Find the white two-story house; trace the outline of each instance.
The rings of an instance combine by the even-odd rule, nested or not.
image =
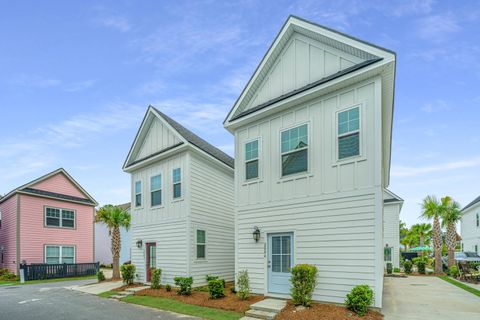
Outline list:
[[[225,120],[224,127],[235,135],[235,216],[236,272],[248,269],[252,292],[271,296],[288,297],[290,291],[289,268],[300,263],[315,264],[318,268],[318,284],[313,296],[314,300],[343,303],[346,295],[355,285],[368,284],[374,291],[374,305],[381,308],[384,267],[383,217],[384,190],[389,184],[396,54],[391,51],[296,17],[289,17],[265,55]]]
[[[132,262],[136,267],[137,281],[150,282],[151,268],[162,268],[162,282],[172,284],[174,276],[193,276],[195,286],[205,285],[205,275],[216,275],[227,281],[232,281],[234,276],[234,194],[233,189],[234,159],[210,144],[152,106],[148,109],[125,162],[123,170],[131,174],[132,201],[131,206],[132,221],[131,228],[131,252]]]
[[[473,252],[480,254],[480,196],[474,200],[462,209],[461,231],[462,245],[462,251]]]
[[[385,267],[386,268],[387,263],[392,263],[392,268],[400,268],[400,227],[399,229],[400,220],[399,216],[403,205],[404,200],[389,190],[385,189],[384,194],[383,224],[384,261]]]

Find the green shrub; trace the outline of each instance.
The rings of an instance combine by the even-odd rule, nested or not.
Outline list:
[[[387,274],[392,274],[392,263],[387,263],[386,267],[387,271]]]
[[[219,279],[219,277],[217,276],[206,275],[206,276],[207,285],[210,280],[221,280],[223,283],[224,289],[226,286],[226,284],[224,279]]]
[[[238,296],[240,300],[247,300],[250,295],[249,277],[247,269],[242,271],[238,272],[237,279],[237,283],[238,289],[237,296]]]
[[[225,296],[224,289],[224,283],[222,280],[218,279],[213,279],[208,282],[208,290],[210,298],[215,299],[217,299]]]
[[[208,286],[207,284],[207,286],[203,286],[194,288],[193,290],[199,292],[207,292],[209,291]]]
[[[123,280],[124,283],[128,285],[133,284],[134,280],[136,267],[132,264],[125,264],[121,266],[121,272]]]
[[[172,288],[170,284],[167,284],[165,287],[166,291],[169,292],[173,289]]]
[[[0,277],[6,274],[10,274],[10,273],[9,269],[5,268],[0,268]]]
[[[410,260],[406,260],[404,263],[404,270],[406,274],[411,274],[412,272],[412,262]]]
[[[179,289],[177,292],[177,294],[182,295],[190,295],[192,291],[193,278],[191,277],[175,277],[174,279],[175,285],[179,287]]]
[[[98,282],[106,281],[105,280],[105,276],[103,272],[104,271],[99,270],[96,275],[97,275]]]
[[[398,273],[401,272],[400,268],[395,267],[393,270],[394,273]]]
[[[457,266],[453,265],[449,268],[449,275],[456,278],[457,277],[459,276],[459,271]]]
[[[425,270],[426,262],[422,260],[418,260],[416,263],[417,268],[419,273],[421,274],[425,274]]]
[[[161,288],[161,280],[162,270],[159,268],[154,268],[156,269],[152,269],[151,273],[152,275],[151,289],[157,289]]]
[[[363,316],[367,313],[368,309],[372,302],[373,298],[373,292],[368,285],[359,285],[354,287],[351,291],[346,297],[345,303],[349,309],[361,316]]]
[[[316,266],[307,264],[299,264],[290,269],[292,275],[290,280],[292,284],[291,292],[292,296],[292,300],[296,306],[297,305],[310,306],[311,300],[312,295],[317,283],[317,274],[318,270]]]

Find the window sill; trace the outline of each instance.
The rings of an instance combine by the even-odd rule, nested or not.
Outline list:
[[[44,228],[60,229],[65,230],[76,230],[76,226],[74,227],[66,227],[56,226],[52,226],[44,225]]]
[[[364,156],[363,156],[359,155],[361,156],[356,156],[347,158],[340,160],[335,160],[335,161],[332,165],[332,167],[334,167],[346,164],[354,163],[359,162],[365,161],[368,159]]]
[[[157,205],[155,206],[151,206],[150,209],[151,210],[163,209],[164,207],[164,205]]]
[[[256,178],[254,179],[244,180],[244,183],[243,181],[242,186],[245,186],[254,184],[258,184],[264,181],[262,180],[264,179]]]
[[[183,196],[182,198],[173,199],[172,202],[173,203],[184,201],[184,200]]]
[[[301,172],[303,173],[294,174],[286,176],[283,177],[277,180],[277,184],[282,184],[280,183],[288,182],[301,179],[310,178],[314,176],[313,174],[306,172],[308,173]]]
[[[196,259],[195,258],[194,263],[207,263],[208,261],[209,260],[205,258],[203,259]]]

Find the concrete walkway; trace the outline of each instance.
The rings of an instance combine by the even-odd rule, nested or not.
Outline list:
[[[69,289],[86,293],[93,294],[97,295],[103,292],[110,291],[117,288],[121,287],[124,283],[121,281],[109,281],[105,282],[97,283],[85,285],[80,285],[69,287]]]
[[[467,319],[480,319],[480,298],[437,277],[429,277],[411,276],[407,278],[384,278],[383,307],[382,312],[385,316],[385,320],[395,320],[406,319],[417,320],[434,319],[438,320]]]

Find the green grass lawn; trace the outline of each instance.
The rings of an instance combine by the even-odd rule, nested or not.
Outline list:
[[[21,285],[36,284],[41,283],[60,282],[65,281],[82,280],[95,279],[96,275],[92,276],[75,277],[65,278],[57,278],[53,279],[37,280],[25,281],[25,283],[20,283],[20,281],[0,281],[0,286],[11,285]]]
[[[475,295],[480,297],[480,290],[478,290],[467,285],[463,283],[453,279],[448,276],[437,276],[440,278],[445,281],[450,283],[471,293]]]
[[[177,300],[160,297],[139,296],[131,295],[122,299],[122,301],[126,302],[173,312],[214,320],[237,320],[244,316],[242,314],[235,312],[216,309],[193,305],[184,303]]]
[[[114,295],[118,294],[118,292],[114,291],[105,291],[107,292],[103,292],[97,295],[104,298],[109,298]]]

